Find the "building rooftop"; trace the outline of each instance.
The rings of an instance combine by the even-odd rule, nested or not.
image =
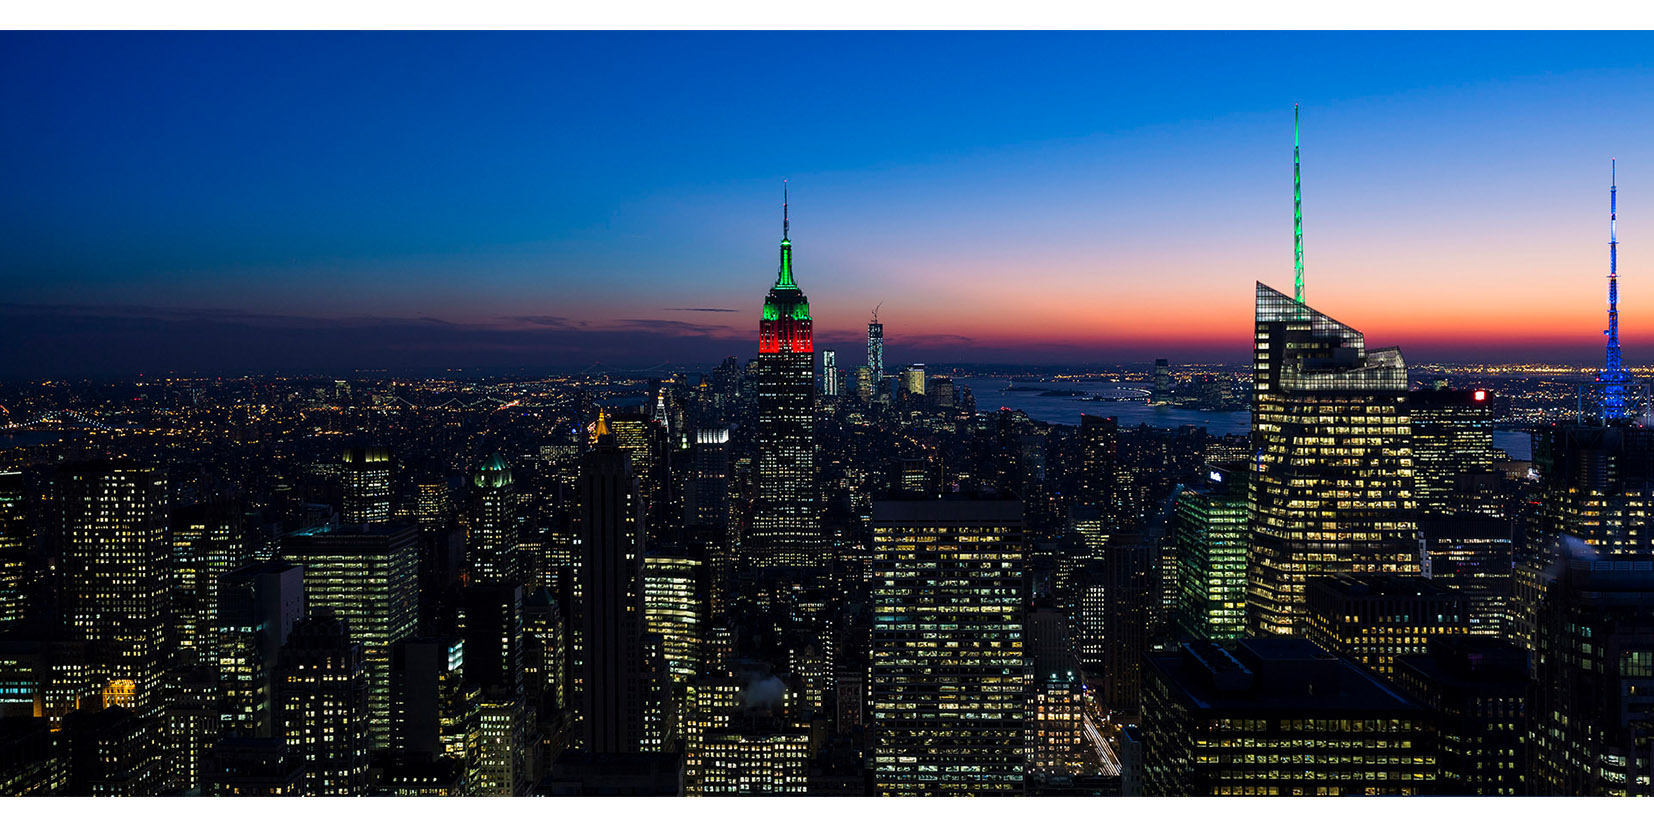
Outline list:
[[[1420,708],[1371,675],[1308,640],[1297,638],[1258,638],[1240,640],[1224,647],[1206,640],[1183,645],[1178,652],[1149,655],[1145,664],[1163,678],[1175,698],[1194,708],[1243,712],[1362,713],[1393,713],[1413,711]]]

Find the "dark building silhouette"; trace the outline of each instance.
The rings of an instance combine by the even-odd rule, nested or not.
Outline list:
[[[595,447],[583,457],[577,492],[579,507],[577,522],[578,563],[572,612],[575,635],[573,666],[578,742],[583,752],[594,755],[637,752],[644,738],[642,625],[644,616],[642,585],[644,513],[639,484],[627,454],[617,446],[600,416]]]
[[[321,607],[295,625],[279,655],[276,674],[280,732],[288,747],[304,763],[304,795],[361,795],[367,791],[369,754],[369,681],[362,646],[351,638],[348,622]]]
[[[1460,636],[1432,638],[1425,654],[1403,654],[1396,659],[1395,684],[1410,698],[1433,711],[1439,755],[1440,794],[1447,795],[1508,796],[1524,794],[1527,764],[1527,698],[1530,687],[1528,654],[1524,649],[1497,638]]]

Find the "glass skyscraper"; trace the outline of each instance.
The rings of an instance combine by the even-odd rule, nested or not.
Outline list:
[[[1419,569],[1409,420],[1405,411],[1408,382],[1405,362],[1397,348],[1367,350],[1362,333],[1258,282],[1256,311],[1252,429],[1252,459],[1249,488],[1251,526],[1248,577],[1249,628],[1255,635],[1301,635],[1306,581],[1339,573],[1417,573]]]

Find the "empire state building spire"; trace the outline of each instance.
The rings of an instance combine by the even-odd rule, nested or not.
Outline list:
[[[747,554],[762,568],[812,567],[820,564],[820,520],[815,463],[814,415],[815,373],[812,322],[808,300],[794,280],[787,191],[784,182],[783,226],[778,277],[763,303],[756,373],[758,404],[756,429],[755,506],[751,528],[744,540]]]
[[[780,259],[780,267],[775,288],[780,289],[798,289],[793,279],[792,268],[792,246],[789,238],[790,232],[790,221],[788,211],[788,196],[787,183],[784,179],[783,222],[783,238],[781,242]]]

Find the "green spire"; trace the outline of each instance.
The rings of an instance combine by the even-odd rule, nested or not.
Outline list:
[[[1295,247],[1295,300],[1300,304],[1304,304],[1303,245],[1299,136],[1299,107],[1295,103],[1294,114],[1294,195],[1295,207],[1294,211]]]
[[[788,236],[790,230],[788,212],[787,183],[784,178],[783,227],[783,238],[780,252],[781,260],[776,289],[799,289],[793,279],[792,268],[792,246]]]

